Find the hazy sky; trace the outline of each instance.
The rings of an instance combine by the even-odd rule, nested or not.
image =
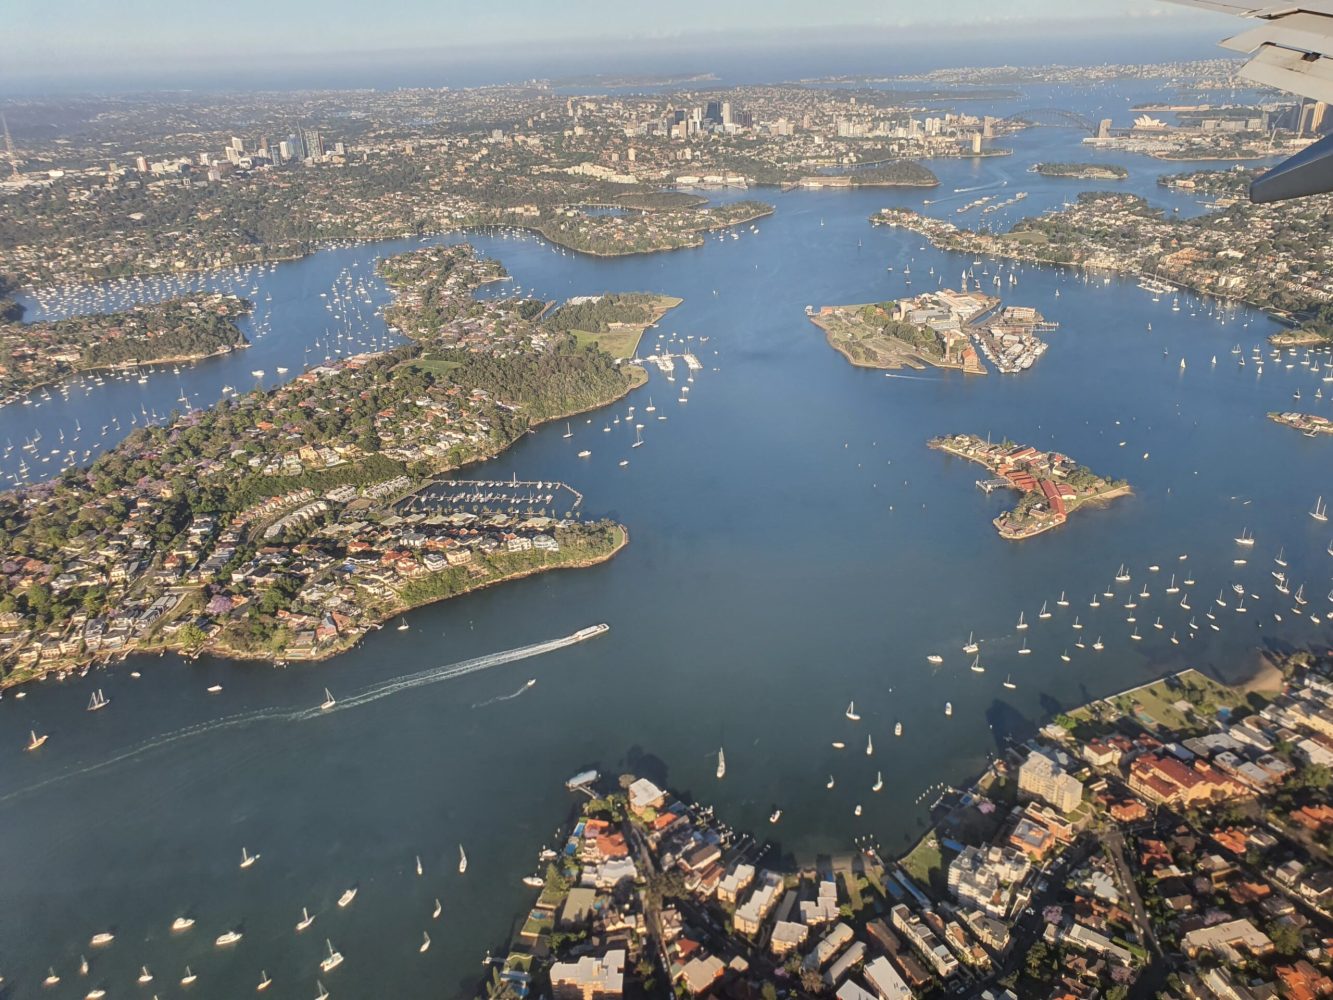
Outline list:
[[[768,40],[790,40],[810,31],[857,27],[916,34],[936,24],[968,34],[1044,25],[1047,31],[1065,33],[1103,23],[1125,33],[1197,30],[1201,39],[1215,40],[1226,20],[1155,0],[883,0],[672,0],[663,4],[631,0],[398,0],[385,4],[356,0],[68,0],[6,0],[6,77],[47,76],[58,70],[143,72],[154,65],[185,68],[192,64],[247,66],[276,55],[297,60],[326,55],[407,50],[494,50],[505,46],[571,48],[611,39],[630,46],[688,47],[692,39],[728,35],[752,45]],[[1050,61],[1060,61],[1059,46],[1053,46]]]

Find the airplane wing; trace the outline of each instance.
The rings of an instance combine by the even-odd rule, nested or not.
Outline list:
[[[1296,3],[1258,5],[1237,0],[1169,0],[1174,3],[1226,13],[1257,20],[1258,25],[1221,42],[1221,46],[1250,56],[1238,74],[1249,81],[1333,105],[1333,4],[1333,0],[1300,0]],[[1333,135],[1329,135],[1265,173],[1251,185],[1250,196],[1254,202],[1269,202],[1333,190]]]

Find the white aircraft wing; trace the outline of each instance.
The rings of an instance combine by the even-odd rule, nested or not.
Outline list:
[[[1222,46],[1250,57],[1238,73],[1243,79],[1333,105],[1333,0],[1299,0],[1295,3],[1258,5],[1237,0],[1169,0],[1173,3],[1242,16],[1259,22],[1255,26],[1221,42]],[[1251,183],[1250,196],[1254,202],[1268,202],[1333,190],[1333,135],[1329,135],[1270,170]]]

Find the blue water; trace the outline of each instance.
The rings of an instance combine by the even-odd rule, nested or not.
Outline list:
[[[125,995],[145,961],[168,996],[187,962],[199,976],[195,996],[232,997],[269,971],[278,995],[312,995],[326,936],[348,960],[324,981],[335,994],[412,996],[471,993],[486,948],[500,949],[533,896],[518,881],[575,806],[562,782],[587,766],[612,776],[630,769],[717,804],[724,820],[777,838],[784,854],[804,859],[872,833],[890,853],[906,846],[927,823],[923,792],[974,775],[1007,736],[1026,734],[1056,711],[1187,665],[1235,680],[1252,672],[1259,649],[1330,642],[1333,627],[1295,618],[1268,576],[1279,545],[1316,611],[1330,611],[1330,527],[1305,516],[1317,494],[1333,498],[1333,440],[1311,440],[1264,419],[1303,389],[1302,408],[1333,415],[1306,368],[1235,366],[1232,344],[1250,349],[1276,327],[1259,314],[1182,296],[1179,313],[1130,282],[1027,266],[1006,296],[1061,323],[1039,365],[1021,376],[891,378],[847,365],[803,315],[805,306],[896,297],[941,278],[951,286],[969,260],[929,249],[915,236],[866,224],[874,210],[1002,180],[1029,193],[1024,215],[1084,188],[1025,173],[1032,160],[1079,157],[1076,132],[1048,129],[1019,137],[1014,158],[937,163],[938,191],[770,192],[776,215],[691,251],[607,260],[565,254],[536,239],[484,234],[471,242],[505,262],[519,287],[547,297],[645,288],[685,298],[657,332],[687,337],[706,368],[690,383],[661,377],[606,411],[537,431],[477,474],[565,480],[586,494],[584,509],[628,524],[632,544],[606,566],[533,578],[425,609],[330,663],[290,667],[148,658],[0,702],[0,820],[8,859],[0,885],[0,966],[20,997],[34,994],[49,964],[66,978],[50,996],[81,997],[91,985],[74,971],[81,952],[93,958],[92,980]],[[75,416],[161,409],[183,390],[201,406],[251,369],[300,368],[308,346],[327,337],[326,293],[338,276],[412,244],[335,249],[261,276],[272,330],[243,356],[29,407],[0,410],[0,436],[51,438]],[[981,468],[926,450],[927,438],[969,431],[1061,449],[1099,472],[1131,480],[1135,494],[1022,545],[1001,541],[989,522],[1014,497],[977,491]],[[611,633],[585,644],[308,719],[327,686],[342,697],[404,675],[566,634],[603,620]],[[1127,156],[1133,189],[1163,206],[1195,204],[1154,186],[1162,164]],[[633,403],[642,419],[650,396],[657,409],[637,450],[627,421],[601,429]],[[384,332],[372,310],[384,293],[372,280],[355,337],[370,341]],[[1189,613],[1162,595],[1170,573],[1195,576]],[[1124,562],[1135,577],[1097,610],[1086,605]],[[1146,581],[1135,642],[1121,604]],[[974,675],[960,649],[974,630],[987,673]],[[192,936],[170,936],[170,920],[186,910],[199,920]],[[31,726],[52,735],[38,755],[20,750]],[[225,953],[211,939],[239,923],[246,937]],[[116,943],[93,956],[87,938],[110,927]],[[106,712],[83,712],[95,686],[113,699]],[[1237,615],[1231,581],[1260,595]],[[1028,618],[1031,656],[1019,656],[1018,612]],[[304,936],[292,930],[303,905],[319,916]],[[263,855],[252,870],[237,869],[241,846]],[[333,902],[352,883],[361,891],[345,912]],[[718,746],[727,749],[727,778],[714,779]],[[1258,539],[1247,553],[1231,541],[1245,528]],[[460,842],[470,855],[467,875],[455,871]],[[854,697],[862,722],[842,718]],[[417,954],[423,928],[435,944]],[[1034,619],[1044,599],[1055,617]]]

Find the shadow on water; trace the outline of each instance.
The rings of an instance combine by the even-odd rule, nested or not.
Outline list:
[[[1022,743],[1036,735],[1038,728],[1036,724],[1015,707],[1007,702],[995,698],[983,713],[992,733],[992,738],[997,752],[1002,753],[1010,743]]]

